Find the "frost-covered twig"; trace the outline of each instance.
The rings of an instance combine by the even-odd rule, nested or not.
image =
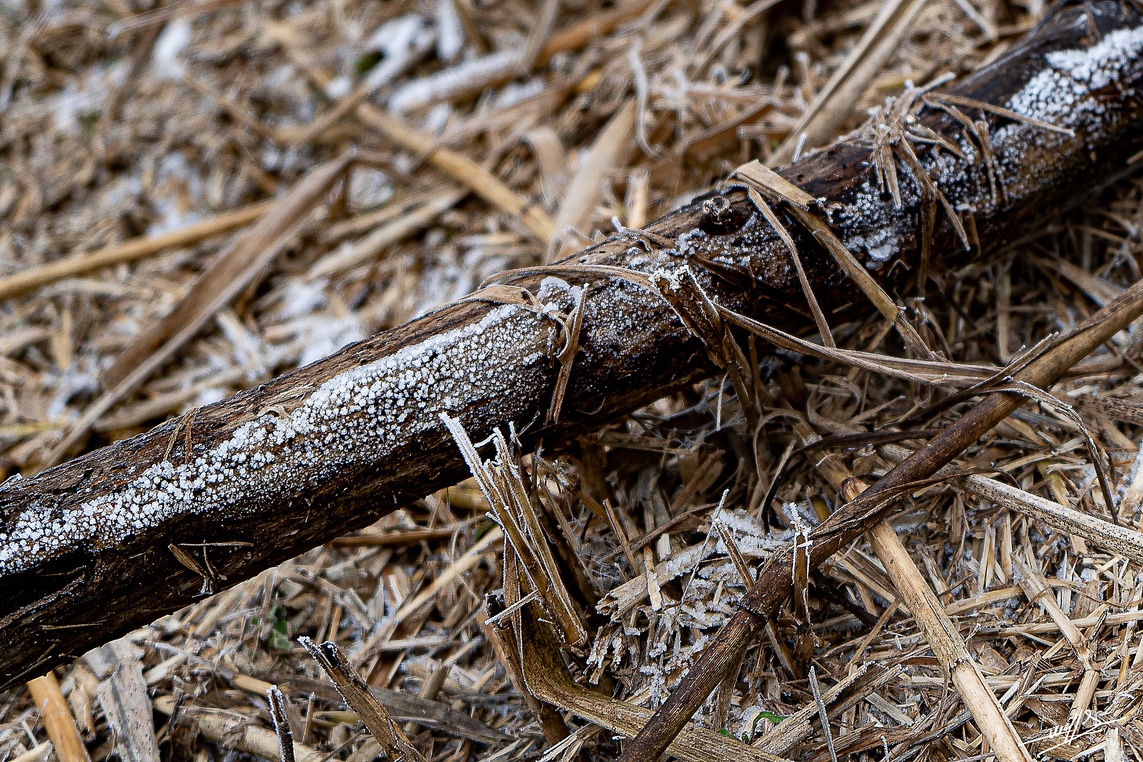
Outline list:
[[[244,578],[464,476],[466,466],[439,417],[448,413],[477,438],[512,423],[525,445],[561,440],[605,423],[713,371],[709,353],[657,294],[604,268],[627,268],[647,275],[693,268],[705,293],[722,306],[786,330],[811,330],[813,323],[790,252],[740,188],[729,187],[700,199],[640,231],[628,231],[571,258],[550,273],[530,274],[346,349],[321,362],[25,480],[8,483],[0,492],[0,669],[4,684],[47,669],[82,650]],[[1134,7],[1107,0],[1064,9],[997,63],[920,101],[904,117],[910,149],[872,156],[874,146],[858,134],[804,158],[781,174],[815,199],[810,209],[889,291],[914,276],[921,250],[952,253],[964,250],[948,209],[960,216],[972,245],[993,251],[1119,175],[1143,145],[1143,22]],[[872,311],[832,258],[783,206],[774,209],[797,245],[809,285],[829,317]],[[559,357],[580,287],[590,282],[579,314],[578,353],[564,386]],[[555,389],[564,393],[559,420],[544,422]],[[898,199],[884,193],[878,180],[893,171]]]

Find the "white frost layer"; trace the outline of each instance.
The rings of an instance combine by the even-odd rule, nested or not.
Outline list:
[[[1103,37],[1097,44],[1087,49],[1051,52],[1046,54],[1045,58],[1052,67],[1067,72],[1075,79],[1086,83],[1092,88],[1096,89],[1105,87],[1112,82],[1113,73],[1138,56],[1143,47],[1143,26],[1131,29],[1125,28],[1116,30]]]
[[[298,366],[305,366],[320,360],[350,344],[363,339],[366,335],[362,325],[355,314],[351,313],[341,317],[332,317],[316,315],[300,319],[296,322],[299,336],[305,337],[305,347],[297,362]]]
[[[182,515],[214,513],[220,523],[240,517],[241,507],[256,499],[264,501],[315,483],[319,471],[330,475],[348,466],[374,463],[395,450],[394,429],[400,426],[405,437],[437,427],[440,413],[458,414],[466,399],[505,386],[503,358],[518,356],[522,347],[535,346],[535,321],[546,321],[543,316],[515,305],[504,305],[491,310],[482,320],[401,350],[383,359],[354,368],[323,383],[296,411],[281,417],[271,410],[238,427],[229,439],[182,465],[166,460],[151,466],[114,494],[102,495],[56,514],[50,506],[34,505],[20,513],[0,536],[0,573],[10,574],[25,570],[58,553],[87,548],[97,551],[131,535],[145,532]],[[541,351],[523,359],[531,367],[547,361]],[[522,366],[512,376],[527,376]]]
[[[1105,87],[1117,78],[1117,73],[1138,57],[1143,50],[1143,26],[1118,29],[1104,36],[1099,42],[1089,48],[1052,52],[1044,56],[1051,69],[1041,71],[1010,99],[1006,107],[1020,114],[1052,123],[1074,111],[1079,103],[1088,99],[1089,92]]]

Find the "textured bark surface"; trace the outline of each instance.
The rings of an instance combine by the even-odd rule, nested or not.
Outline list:
[[[617,418],[712,371],[703,348],[656,293],[590,268],[612,266],[669,274],[689,265],[719,302],[780,327],[805,331],[813,326],[789,253],[741,189],[729,189],[727,210],[703,197],[647,227],[654,237],[618,236],[567,259],[560,270],[513,279],[512,287],[452,305],[253,389],[25,480],[9,481],[0,493],[0,683],[30,677],[101,642],[269,567],[464,476],[467,471],[439,416],[448,412],[476,438],[511,423],[526,445],[564,439]],[[1113,1],[1062,9],[1004,58],[941,92],[998,106],[1071,131],[1070,135],[963,103],[958,111],[988,125],[989,157],[947,108],[923,107],[918,122],[945,137],[959,153],[914,143],[923,169],[964,220],[976,252],[995,250],[1127,171],[1127,159],[1143,149],[1143,27],[1138,9]],[[890,291],[916,276],[925,205],[921,187],[899,161],[900,207],[879,185],[869,140],[854,136],[806,157],[780,173],[812,195],[836,235]],[[824,249],[782,212],[818,298],[829,314],[869,309]],[[565,322],[584,285],[582,334],[558,424],[543,424],[559,374]],[[940,209],[934,234],[933,252],[967,257],[947,210]]]

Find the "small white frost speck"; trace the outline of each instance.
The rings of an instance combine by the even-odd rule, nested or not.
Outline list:
[[[451,104],[445,103],[437,103],[430,108],[423,121],[422,128],[427,133],[436,135],[442,133],[452,112]]]
[[[332,99],[339,99],[348,94],[352,88],[352,83],[347,76],[343,75],[334,78],[329,81],[324,88],[327,96]]]
[[[171,21],[166,27],[155,42],[152,55],[152,65],[159,76],[170,79],[181,79],[186,66],[179,58],[191,41],[191,21],[186,18],[178,18]]]
[[[214,403],[224,399],[227,395],[227,390],[221,387],[213,386],[201,390],[196,396],[194,402],[194,407],[199,407]]]
[[[127,73],[128,65],[124,60],[104,69],[92,67],[86,70],[67,81],[59,93],[46,100],[45,105],[45,112],[51,115],[54,127],[61,132],[74,132],[79,129],[81,117],[100,112],[109,93],[117,85],[124,81]]]
[[[505,85],[497,94],[494,103],[497,108],[506,109],[516,105],[543,92],[547,86],[547,82],[541,77],[534,77],[523,82],[517,83],[513,82]]]
[[[434,36],[423,17],[416,14],[406,14],[384,23],[374,31],[367,41],[367,48],[376,52],[381,56],[381,60],[367,74],[368,85],[374,89],[388,83],[412,64],[426,52],[432,44]]]
[[[50,380],[56,391],[49,403],[46,411],[49,419],[61,418],[66,414],[69,400],[77,395],[89,392],[93,392],[99,389],[98,368],[96,364],[88,358],[77,358],[76,362],[60,375]]]
[[[846,240],[844,245],[851,251],[864,250],[869,258],[868,267],[875,267],[881,263],[888,261],[899,252],[899,243],[897,238],[890,229],[886,228],[873,229],[868,235],[860,236],[855,236]]]
[[[436,43],[436,55],[441,61],[452,62],[464,47],[465,39],[463,25],[453,0],[438,0],[435,19],[437,36]]]
[[[288,281],[283,290],[278,315],[285,320],[306,316],[325,306],[327,302],[326,289],[327,285],[325,279],[311,281],[299,278],[295,278]]]
[[[564,279],[548,276],[542,280],[536,292],[536,298],[545,305],[547,311],[553,311],[570,310],[579,299],[582,292],[582,287],[569,285]]]
[[[679,254],[686,255],[693,253],[695,242],[700,241],[709,237],[707,233],[700,228],[694,228],[679,236],[676,241],[676,247]]]
[[[270,353],[266,352],[261,338],[248,331],[242,323],[232,317],[228,317],[228,313],[223,313],[222,318],[217,321],[225,337],[233,347],[235,365],[246,369],[246,378],[252,382],[266,375],[268,368],[263,364]]]
[[[298,321],[302,330],[302,335],[306,336],[305,347],[298,361],[299,366],[308,365],[332,354],[347,345],[365,338],[365,331],[355,314],[351,313],[341,317],[329,317],[315,316]]]
[[[352,207],[359,210],[379,207],[391,198],[394,192],[392,183],[388,175],[381,171],[370,167],[359,167],[353,172],[350,179],[349,197]]]

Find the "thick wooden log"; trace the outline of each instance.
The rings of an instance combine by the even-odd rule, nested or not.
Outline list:
[[[713,372],[703,347],[656,293],[602,271],[601,265],[666,275],[691,266],[711,295],[731,308],[786,329],[809,330],[813,325],[789,252],[740,187],[710,194],[648,226],[649,236],[621,234],[564,261],[562,269],[514,278],[511,287],[464,300],[258,387],[0,489],[0,683],[27,678],[141,624],[243,579],[464,476],[465,467],[440,418],[447,412],[477,437],[511,423],[525,444],[562,440],[601,425]],[[928,207],[938,206],[932,251],[959,257],[967,255],[949,212],[923,192],[931,182],[963,221],[974,251],[995,251],[1124,173],[1143,145],[1143,19],[1134,5],[1099,0],[1063,8],[1001,60],[935,94],[934,104],[901,110],[901,119],[839,141],[780,172],[816,199],[813,209],[876,279],[890,290],[916,277]],[[818,300],[830,315],[870,310],[832,257],[781,210]],[[582,295],[582,332],[558,422],[545,422],[560,372],[568,316]],[[922,138],[908,140],[920,165],[892,158],[892,140],[907,129]],[[899,206],[879,182],[877,165],[894,164],[899,180]],[[924,142],[923,130],[943,137],[946,148]],[[979,121],[988,143],[965,131]],[[928,181],[916,182],[918,165]]]

